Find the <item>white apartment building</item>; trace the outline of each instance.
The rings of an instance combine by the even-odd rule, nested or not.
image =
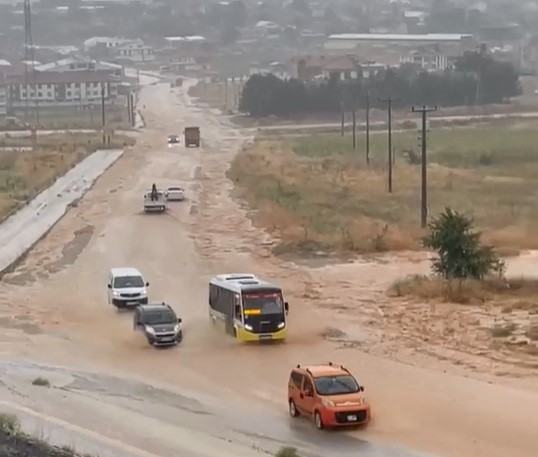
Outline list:
[[[115,48],[115,58],[123,60],[128,60],[134,62],[147,62],[154,61],[155,57],[153,48],[143,44],[133,43],[129,43]]]
[[[101,103],[103,90],[106,104],[112,101],[118,96],[118,87],[121,82],[120,78],[109,74],[96,71],[80,71],[78,72],[39,72],[29,75],[29,83],[26,87],[24,75],[11,76],[6,78],[7,92],[10,106],[16,109],[25,106],[26,102],[38,102],[41,107],[64,107],[77,105],[84,106]]]
[[[400,59],[400,64],[411,63],[426,71],[443,71],[451,67],[453,59],[451,59],[447,56],[441,53],[435,52],[427,52],[415,51],[409,55],[401,56]]]

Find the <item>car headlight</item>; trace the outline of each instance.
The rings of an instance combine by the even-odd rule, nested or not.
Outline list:
[[[145,327],[145,331],[150,334],[153,335],[155,335],[155,330],[151,327],[146,325]]]
[[[280,329],[284,328],[285,324],[285,322],[282,322],[278,324],[278,329]]]
[[[322,404],[327,407],[334,407],[335,405],[336,404],[332,401],[326,398],[322,398]]]
[[[180,329],[180,325],[179,323],[175,325],[174,330],[173,328],[174,333],[178,333]]]
[[[120,292],[118,291],[114,291],[112,292],[113,296],[120,296]]]
[[[249,331],[253,331],[253,327],[251,325],[247,324],[246,325],[245,323],[244,328]]]

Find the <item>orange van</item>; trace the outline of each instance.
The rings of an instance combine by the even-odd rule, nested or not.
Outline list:
[[[371,418],[370,406],[363,394],[364,388],[345,367],[330,362],[326,365],[297,366],[291,370],[288,386],[288,396],[289,412],[292,417],[297,417],[301,415],[307,416],[312,418],[317,429],[329,428],[343,426],[357,426],[367,424]]]

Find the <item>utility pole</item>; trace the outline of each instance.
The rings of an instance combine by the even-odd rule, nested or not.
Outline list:
[[[224,112],[225,110],[225,114],[227,114],[228,108],[228,76],[226,76],[225,79],[224,87],[225,89],[225,102],[224,100],[225,107]]]
[[[352,144],[354,151],[356,148],[356,109],[354,104],[352,112],[352,127],[353,131]]]
[[[102,119],[103,141],[103,145],[107,144],[106,143],[105,130],[106,119],[105,118],[105,88],[104,83],[101,83],[101,111]]]
[[[399,98],[394,98],[389,96],[388,98],[384,99],[380,98],[379,101],[381,102],[388,103],[388,192],[392,194],[392,171],[393,167],[392,154],[392,103],[399,100]]]
[[[437,111],[437,107],[428,107],[424,105],[421,107],[412,107],[412,113],[420,112],[422,116],[422,125],[421,144],[422,148],[421,163],[422,165],[421,174],[421,227],[425,228],[427,224],[427,158],[427,112]]]
[[[130,92],[127,96],[127,117],[129,125],[132,126],[133,124],[132,115],[131,100],[131,95]]]
[[[135,127],[136,125],[136,113],[135,98],[134,94],[131,93],[130,95],[131,105],[131,112],[132,126]]]
[[[33,121],[30,125],[32,136],[32,140],[34,147],[37,140],[36,135],[36,131],[39,126],[39,96],[37,86],[35,64],[34,46],[32,33],[31,10],[31,0],[24,0],[24,22],[25,44],[25,68],[24,72],[25,78],[25,121],[28,126],[30,121],[28,115],[28,105],[30,97],[34,97],[35,108]],[[31,72],[31,79],[30,76],[30,70]],[[30,84],[30,78],[31,80],[31,87]]]
[[[370,162],[370,124],[369,120],[370,114],[370,92],[368,91],[366,99],[366,162],[368,166]]]
[[[341,135],[343,138],[344,134],[345,114],[344,107],[344,102],[343,97],[341,94],[340,102],[341,120]]]

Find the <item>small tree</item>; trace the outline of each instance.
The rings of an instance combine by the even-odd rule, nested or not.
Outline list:
[[[492,247],[481,245],[480,240],[481,233],[474,230],[472,219],[447,207],[440,215],[429,223],[429,234],[422,239],[424,247],[437,251],[437,257],[433,263],[432,268],[435,273],[447,279],[482,279],[490,273],[504,274],[504,264]]]

